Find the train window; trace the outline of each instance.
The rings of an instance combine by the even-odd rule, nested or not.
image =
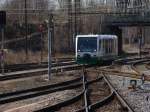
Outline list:
[[[113,38],[112,43],[112,51],[114,55],[115,52],[115,40]]]
[[[104,40],[106,41],[105,50],[107,54],[109,54],[113,53],[114,46],[113,41],[113,39],[106,39],[108,40]]]
[[[111,39],[110,42],[110,53],[113,53],[113,39]]]
[[[106,54],[109,53],[109,40],[106,39],[105,42],[105,52]]]
[[[111,39],[109,39],[109,53],[111,53]]]
[[[107,53],[109,53],[109,40],[107,40]]]
[[[99,52],[101,49],[102,40],[99,40]]]
[[[77,49],[78,51],[83,52],[96,52],[97,50],[97,38],[93,37],[80,37],[82,38],[78,38],[78,42],[77,47],[78,45]]]
[[[115,46],[114,42],[114,38],[112,41],[112,51],[114,54],[114,44]]]
[[[113,42],[113,53],[115,53],[115,40],[114,38],[112,44]]]
[[[105,54],[105,40],[103,38],[103,51]]]
[[[106,50],[106,48],[107,44],[105,38],[104,40],[104,52],[106,53],[107,48]]]
[[[110,40],[108,40],[108,53],[110,53]]]
[[[109,41],[109,53],[111,53],[111,38]]]

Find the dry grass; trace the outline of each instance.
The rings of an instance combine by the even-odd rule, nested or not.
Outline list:
[[[29,51],[28,54],[28,59],[26,59],[26,55],[25,51],[16,52],[10,51],[6,53],[5,56],[5,63],[10,64],[16,64],[23,63],[27,63],[36,62],[34,63],[38,62],[41,62],[41,52],[33,52]],[[43,52],[43,57],[42,61],[47,61],[47,53],[45,52]]]
[[[136,44],[128,45],[130,44],[126,45],[123,45],[123,50],[126,52],[134,53],[138,53],[139,51],[139,46]]]
[[[8,64],[13,64],[28,63],[33,63],[31,62],[40,63],[41,61],[41,54],[40,50],[39,52],[33,52],[29,51],[28,54],[28,58],[26,61],[26,55],[25,51],[16,52],[12,51],[7,51],[9,52],[5,53],[5,63]],[[72,54],[66,53],[68,54],[62,53],[55,53],[55,55],[53,55],[53,57],[58,58],[65,58],[74,57],[74,54]],[[47,60],[48,55],[47,51],[43,51],[43,53],[42,62],[48,61]]]

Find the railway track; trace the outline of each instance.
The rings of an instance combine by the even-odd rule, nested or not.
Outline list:
[[[146,65],[146,68],[150,70],[150,63],[149,61]]]
[[[0,81],[3,81],[16,79],[34,76],[40,76],[48,73],[48,68],[46,67],[47,68],[42,68],[27,70],[12,72],[3,74],[5,75],[0,75]],[[66,65],[60,66],[52,67],[51,72],[53,73],[65,71],[76,70],[81,68],[83,66],[81,65],[75,64],[75,62],[70,62],[72,63],[63,63]],[[91,67],[87,65],[86,67]]]
[[[148,56],[141,58],[126,58],[118,59],[114,61],[113,60],[113,65],[127,65],[125,64],[129,65],[137,62],[141,60],[145,60],[144,59],[146,60],[150,58],[150,57],[146,57]]]
[[[87,80],[88,78],[88,77],[85,71],[82,78],[82,84],[83,88],[81,92],[76,96],[72,98],[62,102],[55,105],[45,107],[41,109],[34,111],[37,112],[41,112],[57,111],[62,112],[67,111],[67,112],[71,111],[72,112],[72,110],[73,109],[69,107],[74,107],[73,111],[76,112],[102,112],[101,108],[104,106],[109,105],[113,101],[119,105],[117,109],[119,112],[119,110],[125,112],[134,112],[134,111],[120,95],[114,88],[110,82],[104,74],[103,77],[99,78],[102,80],[97,80],[96,82],[89,84]],[[71,109],[71,110],[67,110],[67,109]],[[115,112],[117,112],[116,109]],[[78,106],[75,106],[76,105]]]
[[[97,70],[93,70],[94,73],[94,71],[97,72],[101,72],[109,74],[114,75],[120,76],[133,78],[137,79],[141,79],[142,74],[146,75],[145,76],[145,80],[150,81],[150,73],[149,66],[148,66],[150,62],[150,58],[148,57],[144,57],[146,58],[139,58],[133,59],[135,58],[127,59],[128,60],[125,59],[117,60],[110,66],[103,68],[98,68]],[[128,64],[126,65],[128,66],[130,65],[132,70],[135,72],[126,72],[128,71],[124,72],[120,71],[120,67],[119,69],[116,68],[119,67],[123,64],[124,65]]]
[[[1,99],[0,100],[0,104],[4,104],[13,102],[17,101],[31,98],[36,97],[38,96],[47,94],[52,93],[58,91],[62,91],[64,90],[78,87],[82,85],[82,83],[80,83],[80,82],[82,78],[80,77],[72,80],[71,80],[55,84],[46,85],[34,88],[24,90],[20,90],[18,91],[12,92],[1,94],[0,95]]]
[[[9,72],[4,74],[5,75],[0,75],[0,81],[12,80],[15,79],[28,77],[35,76],[39,76],[45,74],[47,74],[48,70],[47,68],[47,64],[46,62],[41,65],[31,63],[25,64],[11,65],[8,69]],[[52,73],[64,71],[70,70],[74,70],[79,69],[83,66],[81,65],[77,65],[71,58],[69,59],[60,59],[56,62],[58,63],[53,63],[52,68]],[[128,59],[129,62],[129,60],[132,61],[136,61],[133,59]],[[118,61],[117,61],[113,63],[116,63],[114,64],[118,63]],[[10,70],[13,71],[15,72],[10,72]],[[121,61],[122,62],[123,62],[125,61],[122,61],[123,59]],[[120,63],[120,59],[119,62],[119,63]],[[138,57],[137,59],[139,59]],[[88,65],[87,67],[89,67]],[[71,60],[73,61],[70,61]],[[16,66],[18,67],[15,67]]]
[[[145,79],[146,80],[150,81],[150,70],[148,68],[148,64],[150,61],[150,59],[144,59],[146,60],[141,60],[136,62],[131,65],[132,69],[135,71],[136,71],[137,74],[142,77],[143,75]]]
[[[3,104],[7,105],[7,103],[12,103],[17,101],[26,100],[36,97],[44,95],[49,94],[56,92],[68,90],[81,88],[83,84],[82,83],[82,79],[83,78],[79,77],[78,78],[64,82],[56,84],[43,86],[41,87],[33,88],[25,90],[24,90],[13,92],[2,94],[0,94],[1,100],[0,98],[0,102],[1,106],[2,104],[5,105]],[[101,77],[87,81],[87,84],[89,84],[93,83],[102,79]],[[78,98],[82,93],[82,92],[78,95],[77,94]],[[51,107],[53,108],[56,106]]]
[[[5,65],[5,68],[4,66],[5,73],[18,71],[25,70],[29,70],[33,69],[44,68],[48,67],[48,63],[47,62],[44,62],[40,63],[31,63],[19,64],[9,65]],[[75,62],[73,58],[61,58],[57,59],[53,59],[52,63],[52,67],[61,66],[63,66],[67,64],[75,64]],[[0,69],[0,73],[2,71],[1,67]]]
[[[72,110],[76,112],[92,112],[90,111],[99,112],[103,112],[107,107],[107,111],[109,110],[113,112],[123,112],[134,112],[134,111],[115,89],[105,75],[101,76],[103,77],[99,77],[99,73],[105,74],[105,73],[123,76],[127,77],[140,78],[141,78],[141,76],[133,73],[128,73],[115,71],[111,71],[104,69],[100,69],[96,70],[91,70],[93,71],[88,70],[84,72],[83,76],[76,79],[56,84],[43,86],[36,88],[29,89],[21,91],[12,92],[10,93],[0,94],[1,99],[0,100],[0,105],[18,101],[29,99],[40,96],[53,93],[60,91],[69,90],[74,89],[78,91],[76,95],[73,97],[66,100],[53,105],[46,106],[46,107],[35,110],[37,112],[41,112],[58,111],[63,112],[68,110]],[[90,72],[98,74],[98,75],[93,78],[91,76],[93,75],[87,75],[86,72]],[[44,72],[47,72],[47,69],[43,69]],[[42,70],[37,70],[36,73],[38,73]],[[70,68],[65,68],[66,70],[70,70]],[[79,67],[77,68],[81,68],[81,66]],[[61,67],[60,72],[62,69]]]

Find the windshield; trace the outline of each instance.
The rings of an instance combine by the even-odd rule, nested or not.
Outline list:
[[[82,38],[78,38],[78,42],[77,46],[78,44],[77,50],[80,52],[96,52],[97,50],[97,38],[93,37],[80,37]]]

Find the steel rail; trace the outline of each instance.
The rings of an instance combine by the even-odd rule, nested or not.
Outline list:
[[[39,96],[48,94],[56,92],[65,91],[63,90],[68,90],[81,87],[83,84],[84,83],[78,81],[81,81],[82,78],[81,77],[79,78],[68,81],[56,84],[49,85],[45,86],[37,87],[38,88],[33,88],[21,91],[18,91],[10,93],[1,94],[0,104],[4,104],[13,102],[22,100],[27,99],[28,99]],[[91,84],[102,79],[103,78],[96,78],[98,79],[92,80],[87,82],[87,84]]]
[[[46,112],[57,111],[62,107],[69,105],[75,102],[80,100],[84,93],[84,91],[82,91],[82,92],[75,96],[65,101],[60,102],[60,103],[50,106],[51,107],[46,107],[42,109],[36,110],[33,112]]]
[[[136,62],[131,65],[131,67],[137,74],[142,75],[141,71],[136,68],[136,64],[137,65],[144,62],[150,61],[150,59],[143,59],[145,60],[141,60]]]
[[[113,62],[114,66],[115,64],[117,65],[120,64],[118,65],[123,64],[128,64],[133,63],[137,61],[145,59],[149,59],[150,57],[145,57],[143,58],[126,58],[118,59],[114,61]]]
[[[140,79],[140,75],[137,74],[137,73],[123,72],[113,70],[99,69],[97,70],[87,70],[90,72],[103,73],[107,73],[108,74],[120,76],[133,78]]]
[[[123,107],[123,109],[127,109],[130,112],[134,112],[134,111],[127,103],[114,88],[107,78],[106,78],[105,74],[103,77],[101,77],[102,80],[104,78],[105,81],[108,85],[111,90],[111,92],[108,96],[101,100],[93,104],[89,105],[88,106],[87,92],[88,88],[87,87],[89,83],[86,84],[86,79],[85,77],[86,73],[84,73],[83,78],[83,89],[82,94],[84,98],[84,104],[85,102],[84,108],[82,108],[76,111],[77,112],[89,112],[93,111],[97,108],[99,108],[103,106],[103,105],[107,105],[112,101],[113,101],[115,97],[117,97],[121,103],[121,104]],[[57,107],[58,110],[58,106],[52,106],[48,107],[47,107],[43,109],[42,109],[35,112],[42,112],[40,111],[44,112],[53,111],[54,109],[54,108],[51,107],[54,107],[55,107],[55,110],[56,110],[56,107]],[[55,105],[59,105],[59,108],[63,107],[65,103],[66,104],[68,104],[64,106],[67,106],[71,104],[67,103],[69,101],[67,100],[65,101],[57,104]],[[78,100],[73,101],[72,103],[76,101]]]
[[[150,62],[145,65],[147,69],[149,69],[150,71]]]
[[[103,74],[104,79],[107,83],[111,89],[116,95],[122,105],[123,107],[124,105],[124,109],[125,107],[128,111],[129,112],[136,112],[134,110],[125,100],[119,93],[112,84],[109,80],[105,74]]]
[[[77,78],[63,82],[51,84],[41,86],[27,89],[15,91],[16,92],[9,92],[0,94],[0,96],[1,98],[6,97],[12,96],[15,95],[23,94],[29,92],[33,92],[38,91],[42,89],[44,90],[47,89],[59,87],[67,85],[72,84],[81,80],[82,78],[83,77],[78,77],[80,78]]]
[[[42,109],[37,110],[34,112],[45,112],[54,111],[60,109],[62,107],[67,106],[81,99],[78,98],[78,95],[76,98],[76,96],[72,98],[70,98],[75,100],[71,101],[71,102],[70,104],[70,100],[71,99],[64,101],[55,105],[49,106],[50,107],[45,107]],[[87,112],[89,112],[89,111],[88,107],[89,109],[87,97],[85,91],[87,90],[86,87],[87,86],[98,81],[102,80],[103,78],[104,77],[100,77],[91,81],[86,81],[84,76],[83,74],[82,83],[81,85],[83,86],[83,89],[81,93],[83,98],[84,98],[84,102],[85,104],[83,108],[83,111],[85,109],[86,111],[85,107],[86,109],[86,104],[87,106]]]
[[[80,83],[76,84],[67,85],[63,87],[53,88],[55,89],[50,89],[38,92],[34,92],[31,94],[23,95],[10,98],[2,99],[0,100],[0,104],[4,104],[13,102],[22,100],[27,99],[28,99],[40,96],[52,93],[57,92],[63,91],[66,90],[70,90],[71,89],[80,87],[82,84]]]
[[[74,111],[77,112],[87,112],[85,111],[89,112],[93,112],[96,108],[100,108],[102,106],[107,104],[114,99],[115,94],[113,93],[115,92],[111,92],[108,96],[101,100],[96,102],[97,103],[90,104],[92,105],[87,105],[88,107],[87,108],[85,107],[81,109]],[[104,79],[104,77],[101,78]],[[88,102],[88,100],[85,101]],[[87,111],[87,109],[88,109],[88,110]]]
[[[111,90],[111,92],[108,96],[101,100],[96,102],[97,103],[94,103],[90,105],[89,104],[89,108],[88,106],[90,112],[92,111],[93,112],[94,110],[99,108],[105,105],[109,105],[110,102],[114,100],[115,97],[117,97],[117,98],[121,104],[121,105],[124,111],[125,110],[129,112],[135,112],[133,109],[123,98],[117,91],[110,82],[107,77],[103,74],[103,77],[105,81],[108,85]],[[77,112],[83,112],[87,109],[84,108],[82,109],[75,111]]]
[[[33,63],[19,64],[9,65],[5,65],[5,69],[6,67],[5,72],[5,73],[18,71],[25,70],[29,70],[33,69],[44,68],[48,67],[48,63],[46,62],[42,62],[41,64],[37,63]],[[52,67],[61,66],[75,64],[76,62],[72,60],[62,61],[57,61],[57,62],[53,60],[52,63],[53,61],[52,66]],[[1,69],[0,67],[0,71],[1,73]]]
[[[85,112],[89,112],[88,105],[88,101],[87,96],[88,92],[87,83],[86,77],[85,74],[86,76],[86,71],[84,71],[83,76],[83,84],[84,96],[85,110]]]
[[[7,73],[4,74],[6,75],[0,76],[0,81],[3,81],[16,79],[29,77],[34,76],[40,76],[44,74],[47,74],[48,70],[48,68],[43,68],[41,69],[27,70],[15,72]],[[64,66],[60,67],[53,67],[52,69],[52,73],[60,72],[65,71],[77,70],[81,68],[82,66],[83,65],[79,65],[75,64],[75,65]],[[89,65],[85,66],[88,67],[92,67]]]
[[[114,101],[115,95],[115,93],[113,92],[111,92],[110,95],[99,101],[95,103],[90,105],[89,108],[92,112],[93,111],[98,108],[103,107],[101,106],[108,105],[113,99]]]

